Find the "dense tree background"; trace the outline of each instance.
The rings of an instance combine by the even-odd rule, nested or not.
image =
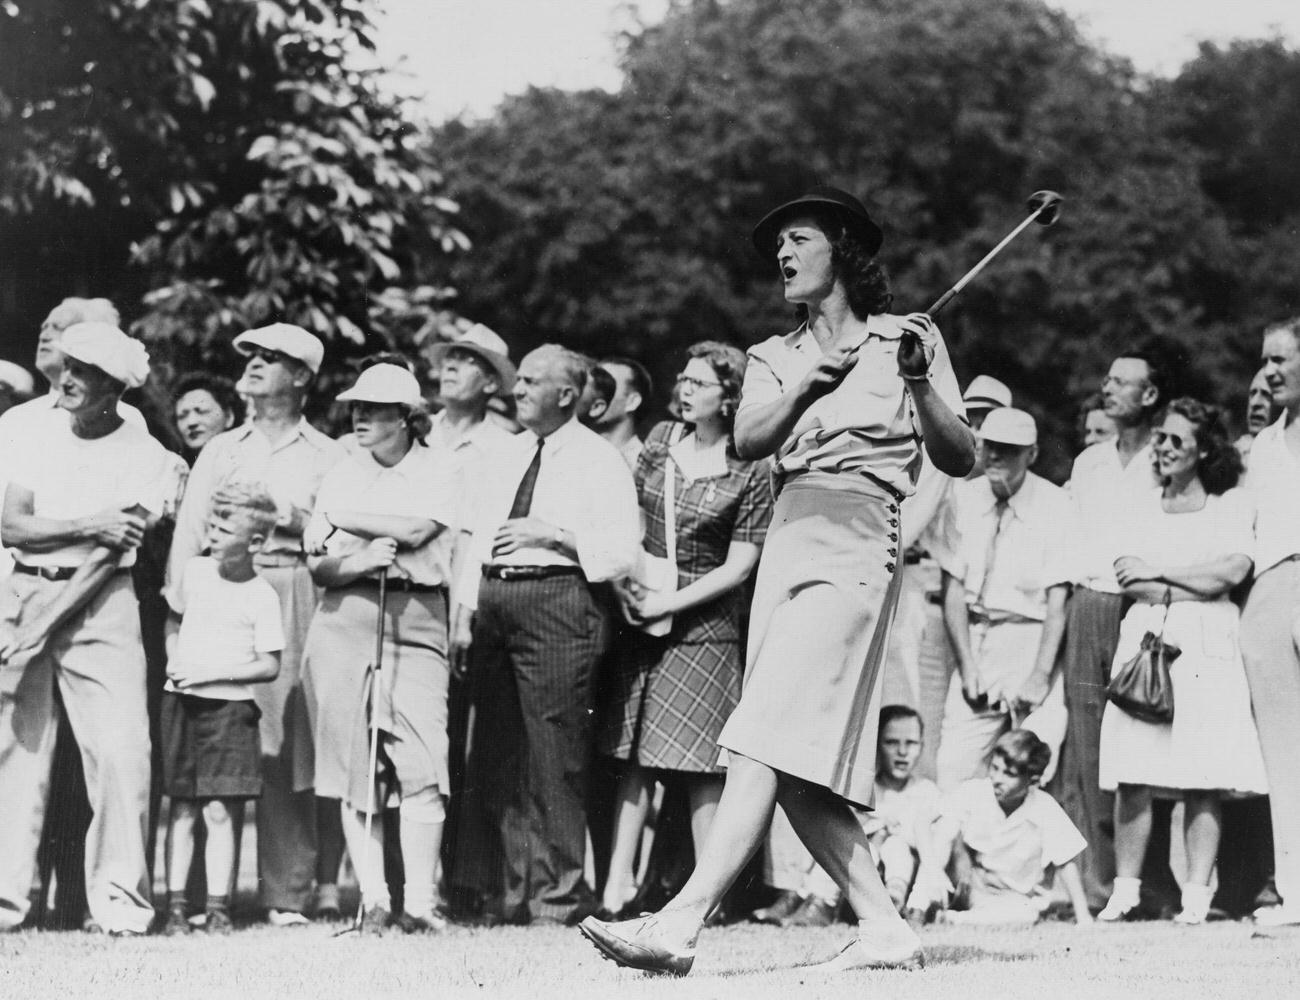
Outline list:
[[[1023,217],[1026,195],[1047,186],[1068,198],[1058,226],[1027,232],[941,318],[963,377],[986,371],[1005,379],[1051,431],[1044,467],[1059,477],[1073,448],[1072,401],[1094,386],[1116,347],[1159,336],[1179,348],[1194,390],[1234,402],[1254,367],[1260,325],[1295,309],[1300,263],[1289,248],[1296,229],[1299,57],[1278,42],[1242,43],[1224,51],[1207,46],[1175,81],[1151,81],[1084,42],[1069,17],[1029,0],[820,0],[794,5],[769,0],[677,3],[663,23],[625,40],[623,89],[616,95],[535,90],[507,102],[490,121],[444,126],[433,139],[476,249],[452,267],[464,310],[528,344],[559,338],[593,351],[639,355],[666,383],[688,343],[709,336],[746,344],[792,327],[771,266],[748,245],[751,225],[770,206],[815,182],[831,182],[863,194],[889,234],[883,251],[900,311],[924,308]]]
[[[39,317],[64,294],[108,294],[171,371],[229,365],[228,340],[244,327],[283,317],[335,341],[334,358],[384,345],[408,348],[463,316],[491,324],[520,352],[546,339],[643,358],[665,386],[688,343],[710,336],[746,345],[792,325],[771,266],[751,250],[748,231],[764,210],[818,180],[860,192],[884,224],[897,310],[923,309],[1021,218],[1028,193],[1049,186],[1067,197],[1060,224],[1027,233],[941,317],[963,378],[984,370],[1005,379],[1050,432],[1044,469],[1059,476],[1072,449],[1073,401],[1093,387],[1116,347],[1157,335],[1180,348],[1194,390],[1236,405],[1255,364],[1260,326],[1296,310],[1300,260],[1292,250],[1300,217],[1300,54],[1275,39],[1205,47],[1174,79],[1148,79],[1083,39],[1070,18],[1032,0],[678,0],[663,20],[622,40],[623,85],[617,93],[534,90],[505,102],[491,118],[425,129],[367,65],[371,0],[170,0],[6,0],[0,13],[0,352],[26,362]]]

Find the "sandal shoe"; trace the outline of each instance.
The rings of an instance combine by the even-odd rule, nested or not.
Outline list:
[[[695,950],[675,951],[658,939],[656,919],[652,916],[608,925],[590,916],[579,924],[579,930],[598,950],[603,956],[621,966],[651,973],[684,976],[690,972],[695,958]]]
[[[873,951],[861,938],[855,938],[844,947],[838,955],[828,961],[800,968],[800,972],[814,974],[832,974],[850,971],[877,969],[913,971],[924,968],[925,956],[919,945],[892,952]]]

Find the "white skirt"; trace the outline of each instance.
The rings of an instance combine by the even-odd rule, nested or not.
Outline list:
[[[1112,703],[1105,705],[1101,732],[1099,774],[1102,790],[1113,790],[1122,783],[1171,790],[1213,790],[1243,794],[1267,793],[1265,772],[1238,640],[1239,609],[1227,600],[1211,602],[1178,602],[1171,605],[1164,638],[1182,650],[1171,666],[1175,709],[1172,723],[1158,724],[1135,719]],[[1147,630],[1159,635],[1164,605],[1135,604],[1124,617],[1112,671],[1135,655]]]

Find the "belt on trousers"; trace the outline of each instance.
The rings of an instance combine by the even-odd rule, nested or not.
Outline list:
[[[446,590],[445,585],[420,583],[404,577],[389,577],[386,581],[386,591],[391,592],[422,593],[432,593]],[[377,577],[364,576],[344,585],[329,589],[361,589],[378,591],[379,581]]]
[[[301,552],[281,551],[279,552],[263,552],[254,556],[254,565],[261,568],[272,568],[291,567],[305,564],[305,554]]]
[[[14,572],[39,577],[48,581],[57,582],[67,581],[72,578],[80,567],[33,566],[15,562],[14,567]],[[114,573],[130,573],[130,567],[119,567]]]
[[[508,581],[527,580],[536,580],[567,576],[582,576],[582,571],[578,566],[560,565],[530,566],[496,565],[483,565],[482,574],[487,579]]]

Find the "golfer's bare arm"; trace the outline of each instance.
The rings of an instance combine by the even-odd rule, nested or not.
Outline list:
[[[138,545],[149,520],[142,507],[129,510],[108,510],[77,519],[58,519],[35,515],[32,490],[15,483],[9,483],[5,492],[3,509],[0,513],[0,532],[7,546],[33,553],[46,553],[89,541],[116,548],[120,552]]]
[[[329,523],[339,529],[369,540],[386,537],[395,539],[401,549],[408,550],[417,549],[443,532],[447,526],[433,519],[406,516],[377,514],[361,511],[346,510],[338,511],[330,510]]]
[[[907,381],[907,384],[920,425],[926,452],[937,469],[956,478],[964,477],[974,465],[974,436],[971,430],[949,407],[929,381]]]

